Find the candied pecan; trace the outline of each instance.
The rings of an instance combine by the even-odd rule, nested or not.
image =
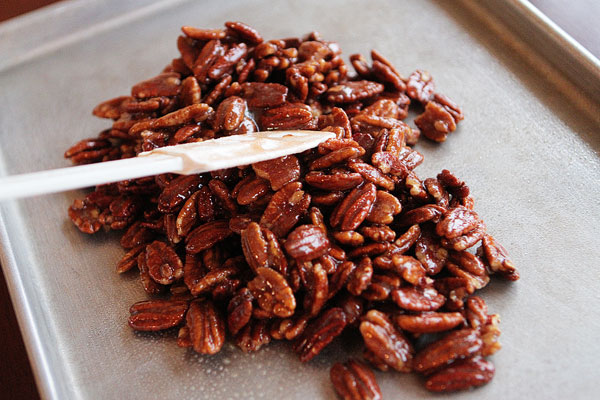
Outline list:
[[[319,209],[315,207],[311,207],[309,211],[309,218],[313,225],[314,225],[318,227],[325,233],[327,233],[327,229],[323,215]]]
[[[453,329],[464,322],[464,317],[459,312],[451,312],[447,313],[441,312],[432,312],[430,313],[422,313],[419,315],[397,315],[394,320],[397,326],[403,330],[416,333],[424,333],[441,332]]]
[[[286,102],[288,91],[288,87],[275,83],[248,82],[241,85],[241,91],[240,96],[246,99],[249,107],[256,108],[274,107],[282,105]]]
[[[231,194],[226,184],[222,180],[218,179],[212,179],[208,185],[211,191],[218,200],[225,210],[226,210],[232,215],[237,215],[237,204],[232,198]]]
[[[461,109],[451,100],[446,96],[439,93],[435,93],[433,100],[438,103],[442,105],[454,118],[457,123],[465,118]]]
[[[371,49],[371,57],[374,62],[376,61],[381,63],[385,65],[391,69],[395,75],[397,75],[400,79],[405,80],[400,73],[399,73],[391,62],[375,49]],[[404,89],[403,89],[399,89],[397,90],[404,91]]]
[[[189,287],[190,291],[194,297],[209,291],[219,285],[231,281],[231,276],[239,272],[239,270],[235,265],[231,265],[224,264],[223,267],[213,269]]]
[[[231,46],[226,50],[224,54],[216,58],[208,70],[207,73],[208,78],[215,80],[232,73],[237,62],[246,56],[248,49],[246,43],[240,43]]]
[[[519,274],[514,265],[508,258],[507,250],[490,235],[484,235],[482,243],[483,251],[491,270],[499,273],[506,278],[513,281],[519,279]]]
[[[433,99],[433,97],[435,90],[435,85],[432,77],[427,71],[417,70],[411,74],[408,78],[406,86],[406,94],[412,99],[417,100],[424,105]]]
[[[359,81],[347,82],[345,84],[333,86],[327,90],[327,100],[332,103],[338,104],[343,103],[351,103],[356,101],[374,96],[383,92],[384,88],[382,84],[370,81],[363,80]]]
[[[303,104],[291,103],[284,103],[283,105],[273,108],[266,109],[259,118],[259,126],[264,130],[279,130],[302,129],[310,129],[314,128],[313,115],[309,107]]]
[[[146,256],[145,252],[139,252],[137,259],[137,263],[140,274],[140,279],[143,287],[147,294],[156,294],[161,293],[164,287],[153,280],[149,274],[147,265],[146,260]]]
[[[212,193],[208,187],[205,186],[200,188],[197,200],[196,200],[198,216],[198,220],[204,222],[208,222],[214,220],[216,212],[215,207],[214,201]]]
[[[427,282],[426,271],[421,262],[413,257],[400,254],[394,254],[392,257],[393,270],[401,276],[406,281],[416,286],[423,286]]]
[[[467,251],[457,251],[451,250],[449,253],[449,260],[456,264],[466,271],[470,273],[475,275],[482,276],[486,274],[486,270],[485,265],[481,259],[477,256]]]
[[[168,329],[179,325],[182,321],[188,307],[187,301],[171,300],[160,300],[156,299],[137,302],[131,306],[129,311],[131,315],[128,320],[129,326],[135,330],[140,331],[156,331]]]
[[[179,93],[181,81],[179,73],[169,72],[167,73],[162,73],[155,77],[137,84],[133,86],[131,92],[132,96],[141,99],[164,96],[174,96]]]
[[[382,398],[380,389],[375,379],[373,372],[365,365],[355,360],[350,360],[343,364],[337,363],[332,366],[330,372],[330,378],[333,384],[335,390],[338,395],[345,400],[378,400]]]
[[[478,225],[479,221],[478,215],[473,211],[460,206],[459,206],[446,211],[443,215],[441,220],[436,224],[436,233],[441,236],[451,239],[461,236],[471,231]]]
[[[309,361],[322,351],[323,348],[325,347],[343,331],[347,324],[347,319],[346,315],[342,309],[338,307],[333,307],[328,310],[311,322],[308,325],[304,331],[294,344],[293,349],[300,357],[300,361],[305,362]]]
[[[84,139],[79,142],[70,148],[64,153],[64,157],[70,159],[75,164],[85,164],[103,161],[103,158],[108,155],[111,150],[109,141],[100,139]]]
[[[161,241],[154,241],[146,247],[145,253],[146,263],[150,277],[155,281],[163,285],[167,285],[183,277],[183,265],[179,257],[173,249],[173,248]]]
[[[460,390],[464,390],[483,385],[489,382],[494,377],[495,367],[491,362],[481,357],[474,357],[469,359],[453,363],[449,366],[435,373],[428,377],[425,386],[428,390],[436,392],[448,392]]]
[[[443,208],[448,208],[450,200],[448,192],[444,188],[440,181],[435,178],[428,178],[424,181],[424,185],[427,191],[434,199],[437,205]]]
[[[373,61],[371,70],[377,80],[383,83],[391,85],[395,89],[399,91],[403,91],[406,89],[406,85],[398,74],[391,68],[387,65],[377,60]]]
[[[393,301],[401,308],[411,311],[434,311],[440,308],[445,303],[445,297],[439,293],[434,288],[428,287],[425,288],[403,287],[395,290],[391,293]]]
[[[360,233],[365,237],[373,241],[378,242],[390,242],[394,240],[396,233],[390,228],[384,225],[380,226],[374,225],[376,226],[365,226],[360,229]]]
[[[292,315],[296,307],[296,301],[291,289],[283,276],[271,268],[259,267],[256,271],[257,275],[253,280],[248,283],[248,287],[261,309],[270,314],[275,316],[284,318]]]
[[[413,225],[393,243],[397,246],[396,250],[396,254],[403,254],[407,252],[416,242],[419,238],[421,234],[421,230],[418,224]]]
[[[234,232],[240,235],[242,231],[248,227],[249,223],[253,222],[253,216],[246,214],[241,215],[237,215],[233,217],[229,220],[229,228]]]
[[[370,243],[366,245],[354,249],[347,255],[351,258],[356,258],[366,256],[373,256],[381,254],[386,252],[389,248],[390,244],[386,242],[382,243]]]
[[[297,180],[300,176],[300,166],[298,158],[294,155],[291,155],[253,164],[252,167],[256,174],[256,175],[269,181],[272,190],[277,191],[287,184]]]
[[[269,185],[267,180],[250,175],[238,183],[232,192],[231,195],[236,198],[237,203],[241,205],[248,205],[253,203],[260,199],[269,192]]]
[[[443,278],[439,278],[434,281],[434,288],[447,297],[447,300],[445,306],[446,309],[451,310],[459,310],[463,308],[465,299],[476,290],[466,279],[458,277],[447,277]]]
[[[381,172],[385,174],[390,174],[402,178],[406,177],[408,174],[408,169],[397,156],[389,152],[377,152],[373,154],[371,159],[373,165],[377,167]]]
[[[225,48],[219,39],[211,39],[202,48],[192,67],[193,73],[200,84],[204,84],[208,83],[207,75],[209,69],[218,57],[224,54]]]
[[[201,262],[200,258],[195,255],[191,254],[186,254],[185,257],[183,277],[184,275],[184,284],[189,288],[193,287],[206,273],[206,268],[204,268]]]
[[[469,196],[470,191],[469,187],[460,179],[453,174],[448,170],[444,169],[441,173],[436,176],[438,180],[443,186],[447,190],[454,196],[462,198]]]
[[[225,340],[225,323],[212,301],[205,299],[198,299],[191,302],[186,317],[186,321],[192,345],[195,351],[202,354],[217,354],[221,349]]]
[[[94,108],[92,113],[96,116],[102,118],[107,118],[115,120],[119,119],[124,111],[123,107],[125,103],[126,103],[134,99],[130,96],[121,96],[103,102],[99,104]]]
[[[235,336],[235,340],[236,344],[242,351],[246,353],[259,350],[264,345],[268,344],[271,339],[266,321],[262,320],[252,320],[241,329]]]
[[[318,123],[318,128],[321,130],[330,130],[334,131],[338,127],[343,129],[343,137],[348,138],[352,137],[352,131],[349,118],[344,110],[338,107],[332,107],[330,114],[323,114],[319,116]]]
[[[426,373],[451,363],[457,360],[478,355],[482,347],[482,341],[478,331],[471,329],[462,329],[448,334],[442,338],[428,345],[417,354],[414,359],[414,368],[417,372]]]
[[[275,320],[271,328],[270,334],[272,338],[279,340],[283,339],[292,340],[296,339],[300,335],[302,334],[308,323],[308,316],[299,316],[301,317],[288,318],[281,320]]]
[[[423,184],[416,174],[412,170],[405,179],[404,183],[405,187],[409,190],[409,194],[416,200],[420,202],[426,202],[429,200],[429,196],[423,185]]]
[[[312,203],[318,206],[334,206],[340,202],[344,197],[344,193],[340,191],[336,191],[332,192],[328,192],[324,193],[314,192],[312,195]]]
[[[380,362],[401,372],[410,372],[412,369],[412,364],[414,351],[412,346],[402,333],[394,327],[387,316],[383,312],[376,310],[370,310],[363,318],[359,328],[366,347]]]
[[[455,264],[451,262],[447,262],[445,268],[449,273],[455,276],[463,279],[469,283],[467,284],[476,290],[478,290],[486,286],[489,282],[489,275],[484,275],[480,276],[472,274],[462,269]]]
[[[366,299],[372,301],[380,301],[388,299],[392,290],[399,288],[401,284],[401,279],[393,274],[385,275],[387,274],[373,274],[370,285],[366,290],[361,293],[361,296]]]
[[[330,222],[333,227],[338,227],[342,230],[355,230],[364,221],[371,210],[377,194],[375,185],[369,183],[361,187],[356,188],[351,191],[334,211],[331,216]]]
[[[484,300],[477,296],[471,296],[466,300],[465,310],[466,318],[471,328],[476,329],[481,327],[488,322],[488,311],[487,306]]]
[[[223,220],[219,220],[206,223],[192,230],[186,238],[186,251],[192,254],[196,254],[213,246],[233,234],[233,233],[229,228],[228,222]]]
[[[134,247],[129,250],[122,258],[118,263],[116,269],[117,273],[123,273],[128,271],[137,265],[137,259],[140,253],[145,250],[145,244],[141,244]]]
[[[215,119],[215,125],[216,129],[220,129],[228,131],[231,131],[239,127],[245,116],[246,108],[246,102],[242,98],[235,96],[231,96],[221,102],[217,109]]]
[[[242,250],[247,261],[252,270],[256,272],[261,267],[270,267],[275,269],[285,275],[287,270],[287,261],[283,253],[278,240],[272,232],[266,228],[261,228],[259,224],[255,222],[250,222],[246,228],[241,231]]]
[[[310,164],[310,170],[320,170],[328,168],[336,164],[342,163],[350,159],[354,159],[364,155],[365,151],[362,147],[356,147],[348,146],[337,149],[315,160]]]
[[[378,189],[376,193],[376,198],[370,212],[366,218],[367,221],[377,224],[389,224],[393,222],[394,216],[400,213],[402,209],[400,201],[393,195],[387,192]]]
[[[214,87],[212,91],[203,99],[203,102],[208,105],[211,105],[222,97],[229,87],[232,81],[231,75],[224,75],[221,79]],[[209,116],[212,114],[208,113],[206,114]],[[235,134],[234,131],[232,131],[231,134]],[[209,108],[209,112],[213,110]]]
[[[335,240],[344,245],[355,247],[361,246],[364,242],[364,237],[360,233],[353,231],[340,231],[335,233],[334,231],[333,236]]]
[[[304,299],[304,308],[309,317],[316,316],[322,308],[327,300],[329,292],[327,272],[325,271],[320,263],[314,263],[310,272],[306,280],[306,284],[307,292]]]
[[[414,121],[414,122],[426,138],[438,142],[442,142],[446,140],[448,133],[453,132],[456,128],[456,122],[452,114],[444,107],[441,104],[434,101],[429,101],[425,108],[425,112],[419,115]]]
[[[141,221],[136,221],[130,226],[122,237],[120,241],[121,246],[126,249],[131,249],[140,245],[150,242],[154,236],[154,233],[145,227],[141,225]]]
[[[491,355],[495,353],[501,349],[501,345],[498,341],[498,337],[499,337],[501,333],[499,327],[498,327],[500,320],[499,316],[497,314],[493,314],[488,317],[488,321],[480,328],[483,345],[481,353],[483,356],[487,356]]]
[[[189,197],[184,204],[179,213],[176,219],[175,225],[179,236],[184,237],[190,232],[192,228],[195,224],[197,220],[197,200],[200,193],[201,192],[197,191]]]
[[[301,225],[289,234],[285,243],[285,249],[289,255],[300,261],[308,261],[324,255],[329,249],[330,243],[322,229],[314,225]]]
[[[307,210],[310,204],[311,197],[302,190],[302,184],[299,182],[293,182],[286,185],[281,189],[275,193],[266,208],[260,220],[261,225],[271,230],[276,236],[281,237],[285,236],[292,229],[299,219]]]
[[[351,172],[337,172],[333,174],[327,174],[320,171],[312,171],[304,176],[305,182],[314,187],[325,190],[336,191],[341,191],[351,189],[359,185],[363,182],[363,178],[359,173]]]
[[[353,272],[349,279],[349,281],[346,286],[349,292],[354,295],[358,296],[370,285],[373,272],[373,268],[372,264],[371,259],[367,257],[363,257],[358,264],[357,268]]]
[[[354,171],[360,173],[366,180],[371,182],[389,191],[393,190],[395,186],[393,181],[377,169],[369,164],[361,162],[355,161],[350,161],[347,166]]]
[[[415,244],[415,257],[422,263],[426,270],[428,275],[436,275],[442,270],[448,258],[448,250],[444,248],[434,236],[427,234],[422,234]]]
[[[478,220],[478,224],[472,230],[465,234],[452,239],[444,238],[441,240],[441,244],[445,247],[449,249],[453,249],[459,251],[467,249],[473,246],[481,240],[485,235],[486,227],[482,220]]]
[[[241,22],[232,22],[230,21],[225,23],[225,27],[226,26],[230,32],[234,32],[239,35],[242,40],[245,40],[252,44],[260,44],[263,40],[262,36],[258,32],[258,31],[251,27]]]
[[[185,36],[179,35],[177,41],[177,47],[181,55],[181,59],[189,71],[193,68],[194,63],[197,58],[199,51],[195,46],[195,41]]]
[[[221,39],[225,38],[226,34],[223,29],[202,29],[189,26],[182,26],[181,29],[184,34],[190,38],[199,40],[204,41],[215,39]]]
[[[198,189],[201,181],[198,175],[182,175],[169,182],[160,195],[158,199],[158,210],[164,213],[168,213],[176,211],[191,195],[194,192]]]
[[[368,79],[371,75],[370,67],[369,67],[367,62],[365,58],[360,54],[350,54],[350,60],[354,68],[358,75],[362,78]]]
[[[446,210],[442,207],[432,204],[428,204],[421,207],[416,208],[403,213],[398,222],[400,225],[405,226],[410,225],[419,224],[430,221],[436,222],[440,220],[443,214]]]
[[[359,321],[359,319],[363,313],[365,308],[365,302],[362,297],[354,296],[349,294],[345,294],[337,298],[336,304],[345,312],[347,319],[348,325],[352,325]]]

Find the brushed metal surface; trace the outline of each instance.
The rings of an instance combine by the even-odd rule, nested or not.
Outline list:
[[[145,2],[145,11],[117,13],[120,1],[70,1],[19,26],[0,25],[0,50],[11,35],[29,34],[27,49],[10,53],[19,59],[5,61],[0,72],[0,174],[12,174],[67,166],[62,154],[67,147],[81,138],[93,136],[108,123],[90,116],[91,109],[102,100],[128,92],[132,84],[156,73],[178,53],[174,44],[181,25],[217,27],[227,20],[242,20],[256,27],[267,38],[294,36],[318,29],[326,39],[339,41],[345,55],[377,48],[407,74],[418,67],[432,72],[439,89],[463,107],[466,118],[443,146],[423,141],[416,146],[425,156],[425,163],[417,170],[420,176],[430,176],[447,167],[468,182],[476,199],[476,209],[486,222],[489,230],[509,251],[523,278],[514,284],[495,280],[483,292],[491,311],[502,315],[502,350],[491,358],[498,369],[492,383],[478,390],[454,395],[458,399],[534,398],[591,398],[595,392],[595,380],[590,378],[599,367],[600,345],[596,337],[600,331],[600,275],[596,264],[599,258],[600,194],[600,105],[589,98],[578,101],[578,87],[540,59],[526,58],[527,46],[490,16],[470,12],[470,3],[406,0],[277,2],[257,0],[218,2]],[[118,276],[113,269],[123,253],[118,244],[118,234],[82,235],[66,218],[66,207],[83,192],[72,192],[0,204],[1,259],[43,397],[59,399],[184,398],[335,398],[328,378],[328,366],[357,349],[352,339],[336,343],[309,364],[301,364],[286,345],[274,344],[255,354],[246,355],[229,345],[216,357],[203,357],[176,347],[174,335],[134,334],[126,325],[129,304],[146,297],[135,274]],[[418,376],[395,373],[376,373],[385,397],[430,398]],[[61,23],[70,25],[68,32],[42,44],[43,35]],[[111,18],[93,18],[93,8],[114,7]],[[89,19],[81,18],[76,10],[84,10]]]

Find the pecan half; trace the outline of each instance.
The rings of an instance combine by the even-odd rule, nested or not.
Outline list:
[[[346,315],[341,308],[335,307],[328,310],[316,319],[311,322],[294,344],[294,351],[299,354],[301,362],[305,362],[309,361],[322,351],[329,343],[343,331],[347,324],[347,320]]]
[[[382,398],[380,389],[375,379],[374,373],[365,365],[355,360],[350,360],[345,363],[337,363],[333,365],[330,371],[330,378],[333,384],[335,390],[338,395],[345,400],[378,400]]]
[[[198,299],[191,302],[186,317],[186,323],[189,330],[189,334],[192,345],[195,351],[202,354],[217,354],[221,349],[225,340],[225,323],[213,303],[209,300]]]
[[[182,322],[189,304],[185,301],[171,300],[147,300],[138,302],[131,306],[130,311],[130,316],[128,320],[129,326],[138,331],[157,331],[171,328],[177,326]]]
[[[256,270],[257,276],[251,281],[247,285],[252,294],[257,301],[260,308],[268,314],[283,318],[291,316],[296,308],[296,301],[289,285],[283,276],[274,270],[269,268],[261,267]]]
[[[412,363],[414,351],[412,346],[402,333],[395,328],[385,314],[377,310],[371,310],[364,316],[359,328],[367,349],[369,349],[376,358],[386,365],[395,369],[401,372],[410,372],[412,369]]]
[[[417,333],[426,333],[441,332],[453,329],[464,322],[464,317],[458,312],[445,313],[437,312],[430,313],[423,313],[419,315],[397,315],[394,320],[398,327],[406,331]]]
[[[364,221],[370,212],[376,197],[376,187],[371,182],[361,187],[353,189],[333,212],[331,216],[330,222],[333,227],[338,227],[342,230],[355,230]]]
[[[493,378],[495,370],[494,365],[489,361],[481,357],[475,357],[462,361],[456,362],[449,366],[429,376],[424,386],[429,390],[436,392],[448,392],[468,389],[486,384]]]
[[[320,227],[313,225],[301,225],[289,234],[285,243],[285,248],[288,254],[299,261],[308,261],[319,257],[327,253],[330,247],[330,243],[325,233]]]
[[[221,221],[212,221],[195,228],[186,238],[186,250],[188,253],[195,254],[212,247],[217,243],[232,235],[233,233],[229,228],[229,223],[226,221],[219,220]]]
[[[471,329],[462,329],[462,330],[451,332],[439,340],[430,344],[422,350],[415,356],[414,363],[414,367],[417,372],[426,373],[451,363],[456,360],[474,356],[480,352],[483,344],[479,331]]]
[[[153,280],[160,284],[167,285],[183,277],[183,265],[179,257],[173,249],[172,247],[161,241],[154,241],[146,247],[145,256],[149,274]]]

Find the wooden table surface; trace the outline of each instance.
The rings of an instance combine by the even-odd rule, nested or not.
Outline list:
[[[0,398],[15,400],[25,399],[30,400],[40,399],[16,319],[3,275],[0,273],[0,302],[3,312],[0,322],[0,350],[2,357],[0,364]],[[573,0],[569,2],[562,0],[529,0],[537,7],[595,55],[600,58],[600,1],[596,0]],[[0,7],[0,22],[55,2],[58,0],[1,0]]]

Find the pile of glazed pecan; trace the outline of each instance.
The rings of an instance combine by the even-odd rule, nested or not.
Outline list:
[[[245,352],[256,351],[274,339],[291,341],[302,362],[309,361],[345,330],[363,336],[365,362],[381,370],[423,373],[427,389],[435,391],[459,390],[484,384],[495,374],[493,364],[484,358],[499,350],[499,316],[488,313],[485,302],[473,293],[487,285],[492,273],[514,281],[519,277],[502,246],[491,237],[476,212],[467,184],[445,169],[434,178],[420,179],[414,171],[424,157],[412,148],[421,134],[434,141],[444,141],[463,117],[459,107],[436,91],[430,74],[418,70],[405,79],[381,54],[372,50],[370,64],[360,54],[349,57],[355,72],[349,72],[336,43],[324,41],[316,32],[302,38],[265,41],[255,30],[239,22],[227,22],[224,29],[211,30],[183,27],[177,43],[180,54],[158,76],[132,86],[131,96],[118,97],[96,106],[94,115],[115,121],[95,139],[82,140],[66,152],[66,157],[79,164],[130,157],[157,147],[271,129],[307,129],[332,131],[338,136],[305,153],[206,174],[186,176],[167,174],[101,186],[69,208],[69,216],[82,232],[93,233],[103,228],[125,230],[120,244],[128,251],[116,268],[120,274],[137,267],[145,291],[152,297],[131,306],[130,327],[144,332],[178,328],[178,344],[206,355],[219,352],[228,336]],[[381,398],[373,372],[362,362],[352,360],[332,367],[330,375],[336,391],[344,398]],[[413,128],[403,122],[410,106],[420,113]]]

